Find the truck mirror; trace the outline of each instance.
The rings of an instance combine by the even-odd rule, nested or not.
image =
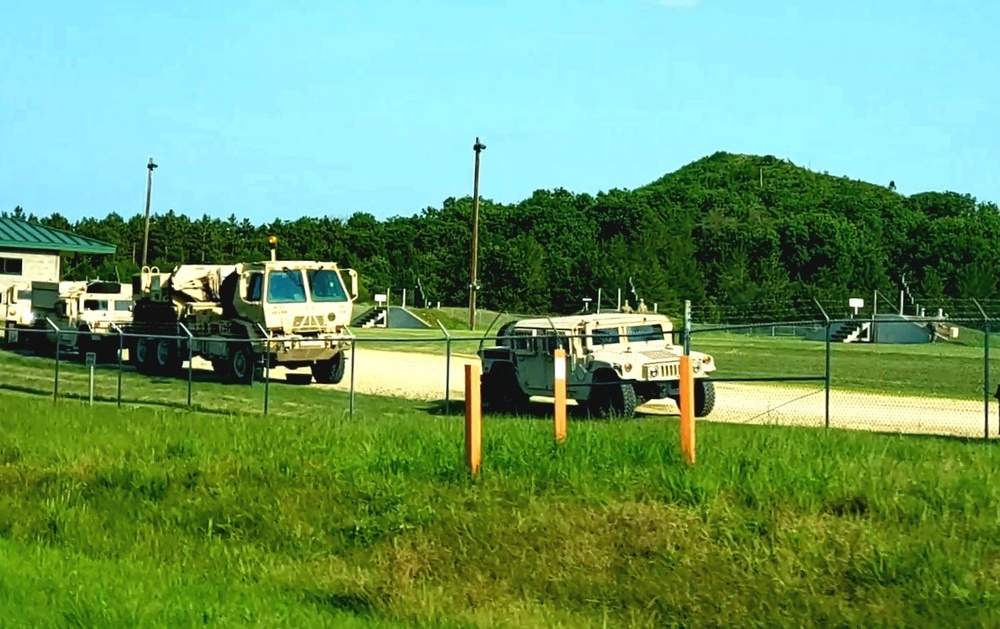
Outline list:
[[[353,299],[357,299],[358,295],[359,288],[358,283],[358,273],[352,269],[348,272],[351,278],[351,293]]]

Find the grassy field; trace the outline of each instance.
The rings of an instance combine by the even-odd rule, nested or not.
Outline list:
[[[940,343],[917,345],[859,344],[831,344],[831,373],[833,388],[844,390],[891,394],[971,399],[982,400],[984,363],[981,332],[974,343]],[[692,349],[712,354],[717,359],[718,377],[805,376],[824,376],[826,344],[790,337],[750,336],[718,332],[693,334]],[[423,352],[444,355],[446,349],[443,332],[435,330],[361,329],[355,331],[360,340],[359,347],[387,350]],[[452,334],[452,351],[454,355],[475,356],[482,333],[456,330]],[[1000,347],[990,357],[992,387],[1000,381]],[[491,345],[495,336],[495,329],[485,343]]]
[[[698,426],[699,465],[688,469],[679,461],[677,424],[671,420],[616,423],[574,422],[564,447],[554,446],[548,421],[488,419],[484,430],[484,468],[480,479],[470,479],[461,463],[461,418],[433,416],[417,404],[365,396],[354,422],[329,408],[345,406],[345,395],[331,392],[313,400],[296,388],[299,408],[279,418],[240,414],[241,404],[228,401],[213,415],[161,408],[117,409],[0,391],[0,562],[0,616],[13,626],[128,626],[147,625],[401,627],[617,627],[803,625],[990,626],[1000,621],[1000,477],[1000,453],[991,443],[706,423]]]

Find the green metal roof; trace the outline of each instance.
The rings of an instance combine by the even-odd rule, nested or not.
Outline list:
[[[15,218],[5,217],[0,217],[0,248],[12,248],[93,254],[113,254],[117,250],[115,245],[73,234],[68,232]]]

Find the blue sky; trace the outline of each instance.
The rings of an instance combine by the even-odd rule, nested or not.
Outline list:
[[[39,215],[57,211],[70,218],[143,211],[147,158],[156,159],[152,211],[246,217],[256,222],[307,215],[410,215],[472,190],[473,143],[477,134],[485,144],[480,193],[497,201],[516,202],[540,187],[588,191],[638,186],[717,150],[775,155],[815,169],[881,183],[895,180],[901,193],[945,188],[1000,202],[1000,43],[995,36],[1000,2],[924,0],[818,0],[795,2],[728,0],[447,1],[359,0],[140,3],[4,0],[0,10],[0,210],[20,205]]]

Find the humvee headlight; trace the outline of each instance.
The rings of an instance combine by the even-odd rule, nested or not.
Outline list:
[[[329,312],[331,313],[328,313],[327,318],[331,322],[335,320],[336,316],[337,315],[333,312]]]
[[[624,369],[626,372],[630,372],[632,369],[632,365],[631,363],[627,363],[624,365]]]
[[[659,375],[659,371],[657,367],[650,367],[648,371],[650,377],[654,378],[658,376]]]

